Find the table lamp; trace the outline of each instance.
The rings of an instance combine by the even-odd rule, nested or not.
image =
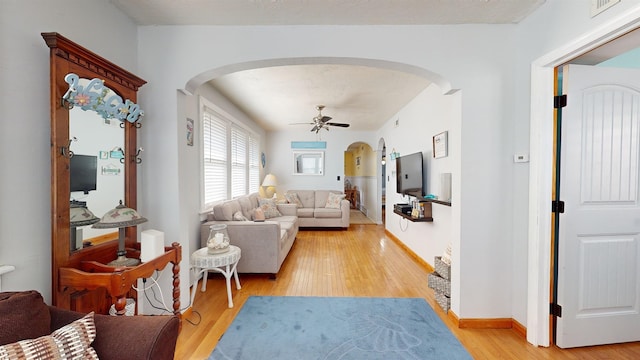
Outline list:
[[[138,259],[126,257],[125,242],[125,228],[128,227],[137,225],[148,221],[146,218],[142,217],[133,209],[127,207],[122,204],[121,200],[119,205],[105,214],[99,222],[95,223],[92,227],[98,229],[119,228],[118,249],[117,254],[118,258],[107,265],[115,267],[132,266],[137,266],[140,262]]]
[[[88,225],[91,225],[101,220],[93,214],[88,208],[76,202],[72,202],[70,205],[70,226],[71,230],[70,239],[71,250],[76,250],[82,245],[78,245],[77,240],[77,235],[76,228]]]
[[[261,186],[263,189],[264,194],[263,198],[273,198],[276,193],[277,179],[274,174],[268,173],[265,177]]]

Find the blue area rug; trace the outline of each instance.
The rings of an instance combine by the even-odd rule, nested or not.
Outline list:
[[[412,298],[346,298],[324,297],[283,297],[253,296],[248,299],[210,356],[209,360],[274,359],[282,360],[291,359],[368,359],[422,359],[473,359],[434,312],[424,299]]]

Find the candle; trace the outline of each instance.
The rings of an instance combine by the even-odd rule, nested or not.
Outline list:
[[[214,243],[215,247],[216,246],[223,244],[224,240],[224,234],[220,233],[216,233],[214,237],[215,238]]]

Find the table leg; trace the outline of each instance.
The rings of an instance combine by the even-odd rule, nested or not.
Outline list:
[[[233,266],[233,274],[235,278],[236,286],[236,287],[239,291],[241,288],[241,287],[238,276],[237,269],[237,263],[238,265],[237,261]]]
[[[203,276],[203,280],[201,290],[201,292],[205,292],[206,291],[206,287],[208,276],[208,272],[210,272],[206,269],[205,268]]]
[[[229,308],[233,308],[233,302],[232,298],[231,289],[230,279],[232,275],[232,272],[230,272],[229,265],[226,265],[226,272],[224,272],[225,280],[226,278],[226,283],[228,299],[228,306]]]
[[[195,268],[193,269],[194,273],[195,282],[192,286],[191,295],[191,299],[190,306],[193,307],[193,304],[195,297],[196,290],[198,286],[198,278],[202,270],[198,268]]]

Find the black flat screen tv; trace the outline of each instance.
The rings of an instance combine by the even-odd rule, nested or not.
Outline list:
[[[423,178],[423,158],[421,152],[410,154],[396,158],[396,168],[397,192],[403,195],[409,195],[417,197],[424,197]]]
[[[81,191],[87,194],[92,190],[96,190],[97,172],[97,156],[85,155],[80,155],[74,154],[70,160],[70,192]]]

